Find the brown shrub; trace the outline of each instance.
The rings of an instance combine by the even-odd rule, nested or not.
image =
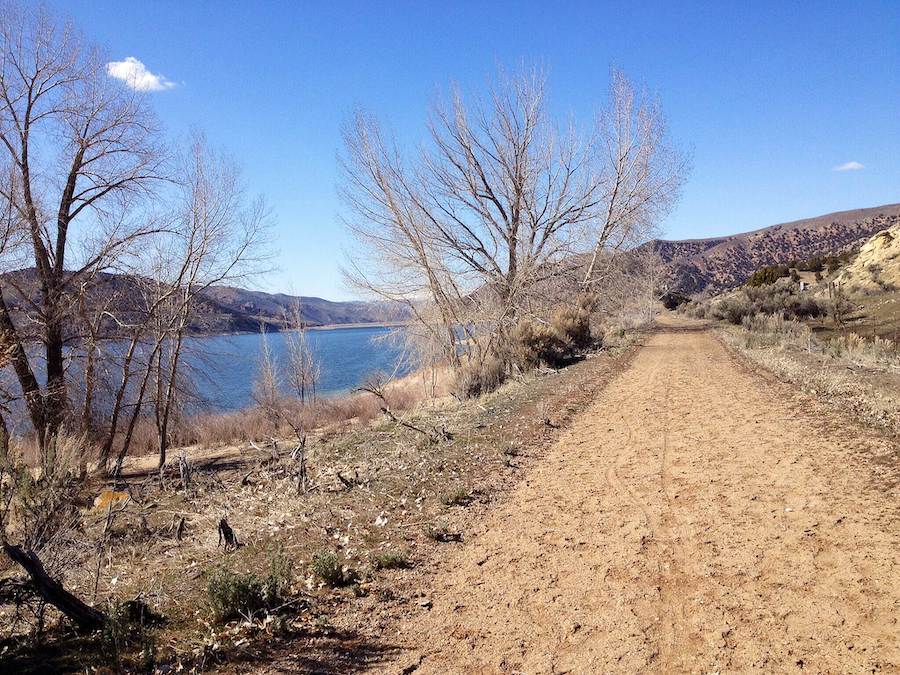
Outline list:
[[[562,307],[555,312],[549,324],[542,323],[529,319],[520,320],[510,335],[510,361],[521,368],[528,369],[544,364],[554,367],[561,366],[577,352],[588,348],[595,342],[591,330],[591,314],[587,301],[579,300],[579,305]]]
[[[584,306],[562,307],[555,313],[551,322],[552,329],[569,350],[580,350],[588,348],[593,343],[590,326],[591,312]]]
[[[542,324],[530,319],[523,319],[515,326],[510,337],[511,362],[523,369],[529,369],[537,367],[544,363],[553,364],[558,360],[563,347],[557,332],[550,326]]]
[[[477,397],[495,390],[505,381],[507,373],[506,367],[502,359],[492,353],[484,355],[481,359],[473,359],[459,366],[455,373],[453,385],[453,394],[458,398],[463,399]]]
[[[173,447],[226,445],[293,436],[295,432],[292,426],[307,431],[355,420],[364,424],[381,416],[380,402],[371,394],[355,393],[349,395],[303,403],[296,398],[286,397],[278,401],[280,422],[275,422],[272,416],[258,406],[230,412],[206,413],[178,418],[171,427],[171,443]],[[130,456],[143,456],[154,454],[157,449],[156,429],[152,419],[141,419],[136,426],[131,446]],[[386,389],[386,399],[391,408],[398,411],[410,409],[420,401],[423,395],[414,386],[390,386]]]

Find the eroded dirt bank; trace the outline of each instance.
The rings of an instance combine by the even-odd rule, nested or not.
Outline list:
[[[782,671],[801,669],[836,672],[897,671],[900,667],[900,532],[895,449],[885,440],[790,388],[755,376],[734,361],[711,334],[696,326],[671,324],[650,338],[629,369],[616,378],[502,505],[489,514],[485,530],[447,558],[423,609],[402,627],[396,641],[410,648],[387,670],[426,672]]]

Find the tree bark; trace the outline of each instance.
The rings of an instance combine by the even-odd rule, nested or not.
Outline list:
[[[11,350],[10,357],[13,368],[20,384],[28,411],[41,448],[45,447],[46,433],[46,422],[44,400],[39,384],[30,365],[29,359],[12,319],[1,288],[0,290],[0,342],[5,343]]]

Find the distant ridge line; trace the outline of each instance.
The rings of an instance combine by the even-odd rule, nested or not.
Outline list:
[[[643,244],[659,253],[666,265],[670,286],[675,290],[690,294],[716,293],[740,285],[758,268],[766,265],[783,264],[819,255],[832,255],[856,248],[878,232],[900,222],[900,202],[878,206],[840,211],[813,217],[784,222],[754,230],[725,236],[678,240],[656,239]]]

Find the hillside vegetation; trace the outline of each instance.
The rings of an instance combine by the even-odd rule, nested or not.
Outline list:
[[[713,294],[741,285],[759,268],[769,265],[783,265],[817,256],[834,255],[857,248],[876,233],[900,224],[900,203],[833,213],[817,217],[779,224],[750,232],[717,238],[675,241],[655,240],[645,245],[658,253],[663,260],[671,289],[690,294]]]
[[[693,317],[723,321],[721,333],[727,342],[762,367],[877,426],[900,433],[900,403],[896,400],[900,385],[900,245],[900,227],[896,226],[876,232],[855,255],[805,261],[796,267],[766,266],[755,271],[744,286],[705,300],[686,302],[680,310]]]

